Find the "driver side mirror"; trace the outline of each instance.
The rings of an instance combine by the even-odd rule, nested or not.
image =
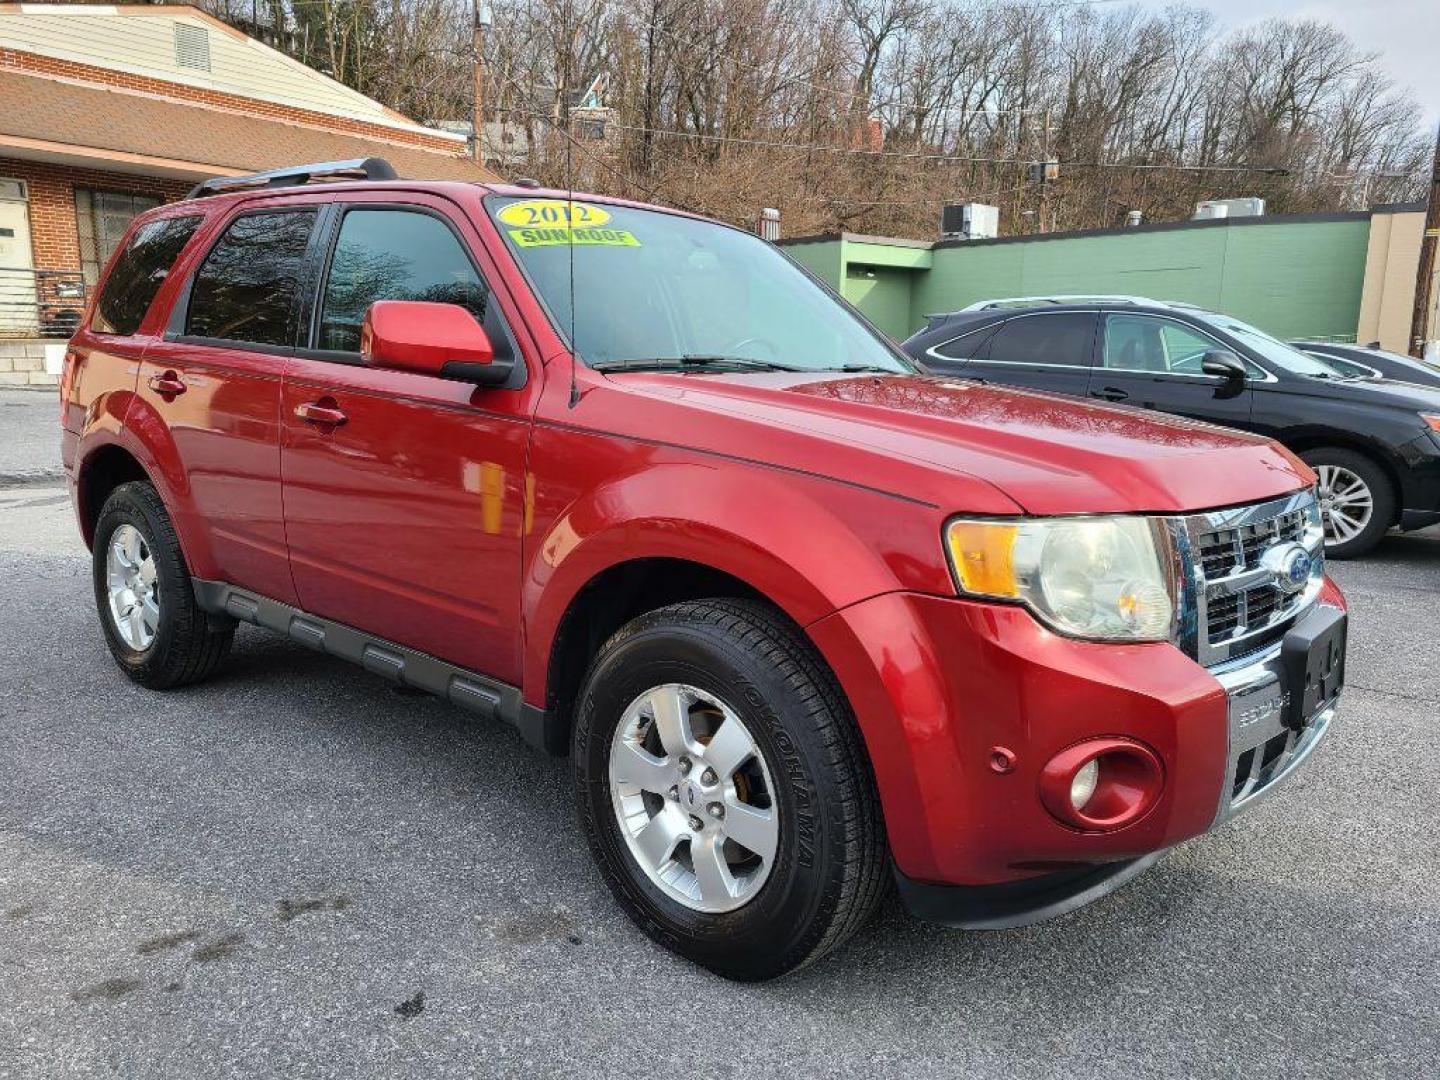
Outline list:
[[[361,357],[367,366],[408,371],[494,387],[507,383],[513,364],[509,361],[497,361],[491,341],[469,310],[457,304],[417,301],[384,300],[372,303],[365,314],[361,334]]]
[[[1247,370],[1243,361],[1234,353],[1225,349],[1213,349],[1206,352],[1202,358],[1201,368],[1205,374],[1218,377],[1229,383],[1243,383],[1247,376]]]

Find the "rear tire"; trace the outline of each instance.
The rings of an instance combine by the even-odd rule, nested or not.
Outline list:
[[[211,674],[227,656],[233,636],[233,626],[215,630],[196,602],[189,571],[168,513],[154,487],[142,481],[120,484],[107,499],[96,522],[92,553],[93,581],[98,612],[107,643],[118,665],[132,681],[151,689],[166,689],[197,682]]]
[[[1378,544],[1395,520],[1397,500],[1393,485],[1381,466],[1365,455],[1344,448],[1323,447],[1301,453],[1301,458],[1318,474],[1322,521],[1325,531],[1325,552],[1329,558],[1346,559],[1363,556]]]
[[[814,961],[850,937],[873,914],[888,879],[888,862],[877,793],[857,727],[840,690],[800,632],[763,604],[717,599],[675,604],[637,617],[603,645],[590,667],[579,701],[572,745],[575,796],[595,860],[621,906],[653,940],[723,976],[748,981],[772,978]],[[636,837],[655,823],[665,827],[660,849],[642,866],[650,842]],[[756,830],[757,814],[770,819],[771,835]],[[706,858],[724,859],[717,874]]]

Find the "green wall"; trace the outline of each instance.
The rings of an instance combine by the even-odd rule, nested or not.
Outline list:
[[[842,292],[843,296],[863,312],[883,332],[899,342],[911,333],[912,271],[849,263]]]
[[[783,245],[785,253],[833,288],[838,288],[844,272],[842,257],[843,242],[837,238],[831,241],[813,242],[791,245]]]
[[[1369,215],[1355,214],[1181,227],[1153,227],[1107,233],[953,245],[929,249],[850,237],[786,244],[786,251],[836,288],[885,332],[899,339],[924,325],[926,314],[955,310],[978,300],[1053,293],[1128,294],[1193,303],[1235,315],[1281,337],[1354,335],[1357,330],[1369,235]]]

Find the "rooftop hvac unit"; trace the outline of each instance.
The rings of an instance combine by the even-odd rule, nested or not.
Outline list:
[[[1265,199],[1256,197],[1201,201],[1196,204],[1193,220],[1263,216],[1265,212]]]
[[[947,238],[974,239],[996,238],[998,234],[999,218],[999,207],[978,203],[967,203],[960,205],[946,205],[942,211],[941,232]]]

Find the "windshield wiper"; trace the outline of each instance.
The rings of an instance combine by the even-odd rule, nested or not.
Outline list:
[[[741,356],[687,354],[677,357],[661,357],[631,358],[597,361],[590,366],[598,371],[685,371],[709,369],[714,370],[726,368],[748,370],[797,372],[809,369]]]

